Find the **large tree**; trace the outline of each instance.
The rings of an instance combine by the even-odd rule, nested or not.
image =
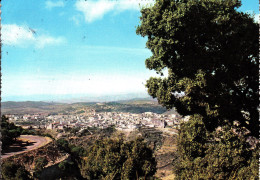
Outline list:
[[[180,114],[185,115],[199,114],[203,116],[203,121],[208,130],[214,130],[217,126],[222,125],[227,121],[231,122],[238,121],[240,125],[250,130],[251,134],[257,137],[259,134],[258,129],[259,125],[258,116],[258,35],[258,24],[254,22],[253,17],[248,14],[238,11],[241,4],[240,0],[156,0],[155,4],[151,7],[146,7],[141,10],[141,23],[137,28],[137,33],[144,37],[149,37],[146,45],[152,52],[152,56],[146,60],[146,67],[163,75],[164,69],[168,70],[167,76],[159,78],[155,77],[151,77],[147,82],[146,86],[150,95],[158,100],[162,104],[168,108],[175,107]]]

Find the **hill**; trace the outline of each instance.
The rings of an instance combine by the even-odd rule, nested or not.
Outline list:
[[[80,112],[84,112],[87,109],[94,109],[98,112],[124,112],[135,113],[152,112],[161,114],[167,111],[165,107],[160,106],[157,101],[150,98],[135,98],[135,99],[106,102],[89,102],[65,103],[50,102],[36,101],[32,101],[16,102],[14,101],[2,102],[2,114],[26,114],[39,113],[60,114],[76,114]]]
[[[44,106],[56,105],[58,103],[52,103],[40,101],[25,101],[21,102],[11,101],[6,101],[8,102],[3,102],[2,101],[1,106],[3,109],[14,108],[40,108]]]

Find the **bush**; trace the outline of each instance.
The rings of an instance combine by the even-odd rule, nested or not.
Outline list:
[[[78,157],[86,155],[86,152],[84,148],[79,146],[74,146],[72,147],[71,148],[71,153],[76,156]]]
[[[35,165],[35,170],[37,171],[41,171],[48,163],[47,159],[45,157],[41,157],[37,159],[36,158]]]
[[[15,164],[12,162],[6,161],[8,162],[3,163],[2,165],[2,169],[1,174],[3,179],[6,180],[30,180],[31,178],[30,173],[26,170],[24,166],[16,164]]]
[[[66,161],[61,161],[63,162],[59,163],[58,167],[62,170],[64,174],[66,174],[70,173],[73,168],[74,164],[72,161],[70,161],[64,160]]]
[[[35,178],[39,178],[41,173],[43,169],[48,163],[47,159],[45,157],[41,157],[35,160],[34,175],[33,173],[34,177]]]
[[[35,130],[23,129],[21,133],[23,135],[35,135]]]
[[[188,122],[181,124],[180,132],[178,140],[178,161],[175,167],[176,179],[258,179],[258,148],[252,149],[243,136],[238,136],[229,125],[224,126],[219,130],[211,133],[207,132],[202,122],[202,117],[194,114]]]
[[[190,118],[190,121],[186,122],[187,123],[182,123],[180,128],[178,141],[177,143],[179,148],[179,152],[183,157],[183,158],[191,160],[191,161],[198,157],[204,156],[205,154],[205,144],[207,141],[207,132],[205,127],[202,121],[202,117],[198,115],[195,115]]]
[[[46,133],[42,135],[48,137],[50,137],[48,138],[54,139],[51,134],[47,133]]]
[[[57,142],[59,148],[64,151],[66,152],[70,152],[69,144],[67,140],[63,139],[59,139],[55,142]]]
[[[10,123],[8,122],[8,118],[7,118],[4,116],[2,116],[1,121],[1,135],[2,135],[1,139],[2,143],[2,147],[3,149],[7,147],[8,145],[13,143],[16,139],[18,137],[22,134],[20,133],[24,130],[22,128],[14,125],[14,123]]]
[[[137,139],[134,141],[124,142],[123,139],[105,139],[107,140],[97,141],[92,145],[88,151],[88,155],[84,159],[82,163],[81,171],[83,176],[88,179],[100,179],[104,178],[109,179],[129,179],[148,178],[153,176],[156,171],[156,162],[151,149],[147,147],[147,146],[142,139]]]

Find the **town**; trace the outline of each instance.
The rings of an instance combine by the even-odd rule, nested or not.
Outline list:
[[[81,131],[89,127],[97,127],[103,129],[113,126],[118,130],[131,131],[143,126],[160,128],[164,128],[167,126],[175,128],[178,126],[182,117],[177,114],[159,114],[151,112],[146,112],[138,114],[126,112],[97,112],[93,109],[79,114],[73,114],[67,115],[59,114],[55,115],[49,114],[28,114],[20,115],[10,114],[6,114],[6,117],[9,118],[9,122],[12,122],[19,126],[21,126],[25,129],[34,128],[32,129],[44,128],[54,130],[62,130],[65,128],[80,128]]]

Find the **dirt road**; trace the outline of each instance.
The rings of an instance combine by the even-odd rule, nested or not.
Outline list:
[[[14,155],[19,154],[30,151],[31,150],[36,149],[45,145],[52,141],[51,138],[39,136],[29,135],[21,135],[17,140],[17,142],[12,145],[7,149],[3,152],[3,150],[1,155],[3,159]]]

